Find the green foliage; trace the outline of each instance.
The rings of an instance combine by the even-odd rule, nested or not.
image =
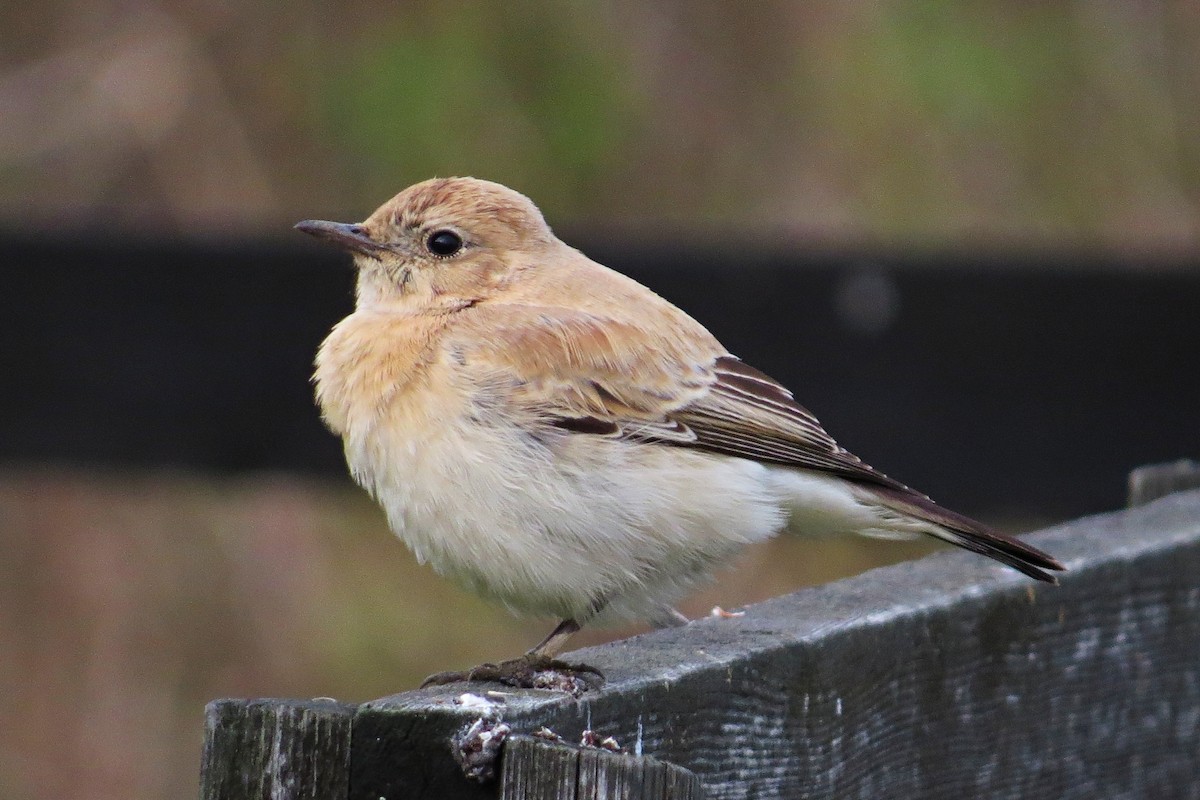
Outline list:
[[[321,97],[326,126],[336,137],[361,190],[381,201],[402,185],[434,175],[469,174],[505,182],[536,195],[547,210],[579,213],[616,159],[639,109],[614,37],[594,15],[535,13],[524,3],[465,6],[459,14],[410,14],[390,21],[380,30],[364,33],[342,65],[334,69]]]
[[[1036,113],[1041,104],[1063,89],[1061,79],[1069,67],[1070,40],[1062,9],[1051,5],[997,15],[969,9],[957,3],[899,5],[889,21],[892,38],[885,45],[903,65],[904,82],[917,105],[946,121],[959,124],[990,127],[1000,119]]]

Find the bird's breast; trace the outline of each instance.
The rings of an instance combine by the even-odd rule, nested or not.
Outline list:
[[[335,326],[318,351],[314,375],[316,397],[326,423],[337,434],[347,437],[372,428],[397,405],[419,399],[422,387],[427,383],[434,354],[434,343],[442,323],[436,319],[357,311]]]

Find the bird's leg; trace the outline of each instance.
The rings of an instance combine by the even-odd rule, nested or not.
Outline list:
[[[527,652],[527,656],[550,658],[557,656],[562,651],[570,637],[581,629],[581,625],[573,619],[565,619],[538,644]]]
[[[673,627],[681,627],[689,624],[690,619],[673,607],[664,605],[658,611],[654,616],[647,618],[649,623],[658,629]]]
[[[598,689],[604,684],[604,675],[597,669],[585,664],[570,664],[554,658],[562,650],[571,636],[582,627],[575,619],[565,619],[541,642],[523,656],[494,664],[486,663],[465,671],[453,671],[434,674],[425,679],[421,687],[467,681],[494,681],[520,688],[543,688],[560,689],[577,695],[589,689]]]

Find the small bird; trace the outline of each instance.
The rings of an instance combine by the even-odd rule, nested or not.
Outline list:
[[[806,536],[850,534],[896,538],[928,535],[992,558],[1038,580],[1052,582],[1062,564],[1047,554],[945,508],[868,465],[839,445],[783,385],[729,353],[700,323],[644,286],[587,258],[554,236],[534,202],[503,185],[473,178],[444,178],[415,183],[359,223],[301,221],[295,228],[350,250],[357,268],[356,310],[333,328],[315,358],[316,397],[327,426],[341,437],[352,477],[380,503],[392,528],[422,563],[515,612],[555,616],[563,620],[547,638],[519,659],[430,677],[427,684],[479,678],[526,686],[540,670],[569,668],[555,657],[582,624],[638,619],[661,627],[687,622],[673,604],[746,545],[784,532]]]

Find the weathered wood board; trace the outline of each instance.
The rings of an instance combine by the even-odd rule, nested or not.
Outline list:
[[[1069,566],[1060,586],[1044,586],[968,553],[948,552],[767,601],[735,619],[710,619],[574,653],[607,672],[608,686],[579,700],[548,692],[510,692],[494,710],[516,735],[546,726],[572,742],[587,728],[628,748],[697,772],[709,798],[1065,798],[1200,798],[1200,491],[1170,496],[1136,509],[1078,520],[1031,535],[1030,540]],[[495,798],[498,786],[469,783],[450,754],[450,736],[482,713],[456,704],[459,694],[503,687],[475,685],[408,692],[361,705],[353,714],[348,784],[351,800]],[[231,793],[204,795],[206,800],[264,796]]]

